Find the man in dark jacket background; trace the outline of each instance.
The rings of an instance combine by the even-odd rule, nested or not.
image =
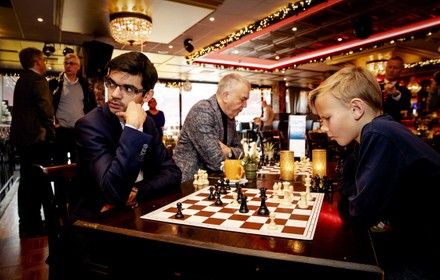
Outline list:
[[[26,48],[20,51],[19,56],[21,64],[24,70],[17,82],[14,91],[11,128],[10,131],[10,143],[15,146],[19,156],[20,168],[20,179],[17,196],[18,198],[18,208],[20,237],[33,237],[45,234],[45,229],[42,221],[41,210],[42,199],[41,194],[41,189],[38,184],[42,184],[32,174],[31,168],[32,164],[38,164],[46,166],[51,165],[51,150],[50,146],[54,139],[54,111],[48,82],[45,76],[46,72],[46,66],[43,52],[35,48]]]

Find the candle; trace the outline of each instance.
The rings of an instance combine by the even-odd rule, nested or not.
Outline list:
[[[295,168],[294,153],[293,151],[285,150],[281,151],[280,152],[280,179],[289,181],[294,180],[294,170]]]
[[[326,162],[326,157],[327,157],[325,149],[316,149],[312,150],[312,165],[313,175],[317,175],[322,178],[322,177],[326,176],[326,167],[327,169]]]

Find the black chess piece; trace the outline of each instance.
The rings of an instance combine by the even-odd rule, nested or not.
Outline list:
[[[223,203],[221,199],[221,194],[219,193],[216,194],[217,200],[216,199],[215,204],[216,206],[220,206],[224,204]]]
[[[222,194],[227,194],[226,185],[222,183],[219,188],[219,193]]]
[[[236,189],[237,195],[237,202],[240,203],[241,203],[242,193],[242,189],[239,185]]]
[[[249,210],[247,206],[247,196],[243,195],[241,197],[241,203],[239,211],[241,213],[248,213],[249,211]]]
[[[179,202],[177,204],[177,212],[175,216],[175,218],[180,219],[184,217],[184,215],[182,213],[182,204],[183,203]]]
[[[210,193],[208,197],[208,200],[214,200],[215,198],[214,191],[214,187],[212,186],[209,188],[210,192]]]
[[[266,216],[269,215],[270,212],[266,205],[265,200],[266,202],[267,197],[266,192],[266,188],[261,188],[260,191],[261,204],[258,210],[258,215]]]

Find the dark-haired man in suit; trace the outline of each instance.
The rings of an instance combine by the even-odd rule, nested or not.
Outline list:
[[[17,194],[18,199],[19,228],[21,237],[32,237],[45,235],[45,231],[41,214],[42,196],[38,184],[42,184],[32,175],[31,168],[32,164],[39,164],[45,166],[51,165],[51,144],[54,140],[55,136],[54,117],[54,111],[48,82],[45,76],[46,72],[46,67],[44,55],[42,51],[32,47],[21,50],[19,55],[20,62],[24,70],[17,82],[14,91],[12,117],[10,136],[10,143],[15,146],[19,154],[20,170],[20,181]]]
[[[136,199],[141,199],[151,193],[174,187],[180,186],[181,172],[162,143],[162,139],[152,118],[148,117],[142,106],[152,98],[154,93],[154,87],[158,79],[157,71],[149,59],[143,54],[139,52],[129,52],[114,58],[107,64],[108,74],[105,79],[105,85],[108,91],[108,102],[102,106],[94,109],[76,122],[75,129],[77,152],[77,162],[81,177],[87,189],[82,192],[82,199],[73,213],[79,217],[98,213],[110,207],[123,206],[127,203],[134,204]]]
[[[80,183],[77,190],[71,216],[72,222],[79,218],[97,215],[112,208],[136,208],[138,202],[153,195],[169,190],[179,189],[181,180],[181,172],[164,146],[160,135],[152,118],[148,117],[142,105],[150,100],[154,93],[154,87],[158,79],[157,71],[151,61],[142,52],[128,52],[115,57],[107,64],[106,69],[105,85],[108,91],[108,102],[101,106],[94,109],[76,122],[75,127],[75,137],[77,149],[77,165]],[[73,227],[68,232],[62,237],[63,253],[57,261],[61,269],[62,274],[60,279],[75,279],[86,278],[89,258],[89,251],[94,242],[85,237]],[[132,272],[125,271],[125,276],[129,278]]]

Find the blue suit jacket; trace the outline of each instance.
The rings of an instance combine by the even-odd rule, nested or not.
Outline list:
[[[78,217],[99,212],[104,205],[125,205],[133,185],[139,189],[137,199],[139,200],[152,193],[180,186],[181,172],[166,149],[152,119],[148,116],[143,126],[143,132],[129,127],[122,128],[119,118],[111,113],[107,103],[101,107],[96,108],[77,121],[75,128],[78,161],[77,162],[81,181],[80,188],[80,195],[75,208],[74,215]],[[141,169],[143,173],[144,179],[135,183]]]

